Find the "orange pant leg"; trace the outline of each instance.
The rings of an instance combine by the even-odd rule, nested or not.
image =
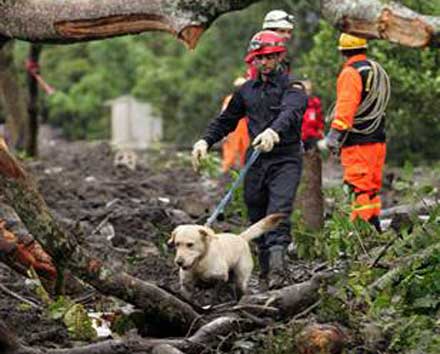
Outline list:
[[[341,153],[341,162],[344,169],[344,181],[352,186],[356,195],[352,208],[351,220],[359,217],[367,221],[373,217],[379,215],[381,208],[381,202],[379,194],[382,184],[382,173],[385,160],[386,148],[384,143],[374,143],[372,144],[356,145],[342,148]]]

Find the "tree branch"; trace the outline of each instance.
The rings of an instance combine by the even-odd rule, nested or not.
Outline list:
[[[174,354],[182,352],[189,354],[197,354],[217,348],[234,340],[238,334],[249,332],[262,327],[262,322],[258,317],[261,313],[261,308],[257,306],[247,306],[248,314],[236,313],[210,313],[203,317],[203,324],[193,335],[171,339],[145,339],[138,337],[126,337],[119,340],[110,340],[69,349],[58,349],[44,350],[44,354],[97,354],[142,353],[148,352]],[[265,293],[246,296],[240,301],[239,305],[244,305],[270,303],[279,310],[273,313],[278,319],[284,319],[308,309],[316,300],[319,296],[319,290],[324,280],[328,278],[329,274],[319,274],[308,281]],[[0,345],[4,343],[17,348],[15,353],[40,354],[38,350],[18,344],[10,331],[2,331],[2,323],[0,319]]]
[[[135,34],[147,31],[166,31],[183,40],[190,48],[194,48],[201,35],[217,17],[224,13],[243,8],[259,0],[243,0],[239,1],[207,0],[192,1],[182,0],[135,0],[129,1],[121,0],[16,0],[0,3],[0,36],[36,42],[46,42],[69,43],[87,40],[100,39],[129,34]]]
[[[0,148],[0,199],[13,208],[29,231],[52,257],[58,267],[67,267],[77,276],[96,288],[103,294],[115,296],[132,304],[145,311],[146,315],[155,320],[157,327],[163,326],[177,334],[185,333],[192,323],[199,315],[192,306],[180,300],[169,293],[153,284],[146,282],[114,269],[88,254],[77,242],[75,237],[63,229],[52,217],[45,202],[37,190],[32,179],[28,176],[15,158],[6,150]]]
[[[422,15],[400,4],[391,2],[386,4],[378,0],[321,0],[322,13],[326,20],[342,31],[368,38],[380,39],[384,39],[388,41],[410,47],[424,47],[429,46],[436,47],[440,46],[440,17]]]
[[[147,31],[165,31],[184,41],[190,48],[194,48],[199,38],[218,16],[228,12],[242,9],[260,0],[237,0],[233,1],[219,0],[135,0],[131,1],[121,0],[16,0],[0,2],[0,38],[15,38],[35,42],[71,43],[81,41],[100,39],[129,34],[135,34]],[[383,39],[411,47],[440,46],[440,18],[422,15],[396,3],[383,4],[380,0],[321,0],[322,15],[325,19],[341,30],[369,38]]]

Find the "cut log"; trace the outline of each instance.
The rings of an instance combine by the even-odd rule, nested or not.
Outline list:
[[[315,231],[321,230],[324,224],[324,205],[322,189],[322,161],[320,153],[317,149],[313,148],[304,153],[303,164],[303,173],[297,199],[295,203],[301,211],[305,226],[308,230]]]
[[[284,288],[250,296],[245,296],[241,299],[240,304],[249,304],[274,307],[279,308],[279,317],[288,317],[297,313],[316,302],[320,296],[318,291],[324,280],[326,279],[327,275],[323,274],[321,275],[316,275],[310,280],[306,282],[289,286]]]
[[[199,315],[192,306],[182,301],[155,285],[133,277],[123,272],[113,269],[96,258],[92,257],[77,243],[76,238],[61,227],[52,217],[42,197],[38,192],[32,179],[28,176],[15,158],[6,150],[0,150],[0,197],[14,209],[28,229],[52,257],[58,267],[69,268],[75,275],[91,285],[104,294],[115,296],[144,310],[146,314],[158,328],[162,326],[176,335],[185,333],[193,322]]]
[[[233,1],[211,0],[186,1],[172,0],[138,0],[134,1],[116,0],[17,0],[13,1],[2,1],[0,7],[0,42],[11,38],[15,38],[34,42],[47,42],[66,43],[105,38],[148,31],[164,31],[172,34],[185,42],[190,48],[194,48],[200,36],[212,23],[217,17],[225,13],[242,9],[260,0],[237,0]],[[341,30],[370,38],[383,39],[406,46],[417,47],[432,46],[437,48],[440,44],[440,21],[438,17],[421,15],[397,3],[384,3],[379,0],[321,0],[322,15],[325,19]]]
[[[401,205],[393,207],[388,208],[381,211],[380,218],[390,218],[398,214],[410,214],[428,213],[430,209],[432,209],[440,205],[440,200],[424,199],[419,202],[415,204]]]
[[[297,354],[319,354],[323,353],[330,354],[339,354],[343,352],[347,338],[345,334],[338,326],[325,324],[313,324],[308,326],[297,336],[296,341],[299,353]]]
[[[190,336],[172,339],[145,339],[138,337],[127,337],[120,340],[110,340],[71,349],[44,350],[44,354],[113,354],[128,353],[137,354],[150,352],[154,350],[158,353],[165,353],[176,354],[180,352],[188,354],[198,354],[206,350],[214,350],[220,346],[233,342],[237,334],[249,332],[262,327],[262,321],[256,317],[262,312],[260,306],[245,306],[251,304],[262,304],[262,306],[274,306],[278,311],[270,311],[280,319],[285,319],[302,311],[318,298],[320,286],[324,280],[328,278],[328,274],[317,275],[309,281],[265,293],[246,296],[240,301],[237,313],[232,312],[226,313],[210,313],[200,318],[198,322],[193,324],[193,328],[199,328]],[[15,344],[17,348],[15,353],[40,353],[32,348],[25,347],[19,344]],[[2,334],[0,330],[0,343],[7,343],[7,338],[13,338],[10,334],[2,339]],[[243,313],[243,308],[246,308],[246,313]],[[17,343],[16,340],[10,343]]]
[[[57,273],[51,257],[44,251],[40,244],[36,241],[23,224],[18,216],[13,209],[4,203],[0,203],[0,260],[19,273],[26,277],[31,267],[35,269],[38,275],[53,283]]]
[[[342,31],[368,38],[377,39],[384,39],[388,41],[410,47],[425,47],[429,46],[436,47],[440,46],[440,17],[422,15],[396,2],[386,2],[378,0],[321,0],[322,13],[325,19]]]
[[[190,48],[194,48],[199,38],[206,28],[219,16],[224,13],[242,9],[258,0],[225,1],[213,0],[185,1],[159,0],[138,0],[134,1],[116,0],[103,0],[99,1],[89,0],[17,0],[2,2],[0,6],[0,36],[7,38],[16,38],[36,42],[46,42],[69,43],[87,40],[100,39],[123,35],[140,33],[146,31],[162,31],[169,32],[185,42]]]

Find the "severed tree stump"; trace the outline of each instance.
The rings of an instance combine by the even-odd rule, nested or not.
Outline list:
[[[320,153],[316,148],[312,148],[304,153],[303,160],[303,173],[299,189],[298,196],[295,203],[301,212],[305,226],[308,230],[315,231],[321,230],[324,224],[324,213],[322,185],[322,161]]]

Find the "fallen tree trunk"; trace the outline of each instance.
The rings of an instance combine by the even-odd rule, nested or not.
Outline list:
[[[140,33],[146,31],[162,31],[169,32],[185,42],[191,48],[195,47],[198,39],[205,29],[219,16],[224,13],[242,9],[258,0],[225,1],[213,0],[185,1],[159,0],[138,0],[134,1],[114,0],[103,0],[99,1],[89,0],[76,1],[68,0],[17,0],[2,2],[0,6],[0,34],[5,38],[16,38],[36,42],[46,42],[69,43],[87,40],[100,39],[123,35]]]
[[[175,335],[185,333],[193,322],[199,315],[192,306],[182,301],[155,285],[133,277],[126,273],[115,270],[104,264],[98,259],[91,256],[79,245],[74,236],[65,231],[52,217],[44,200],[38,192],[32,179],[25,172],[14,157],[6,149],[0,149],[0,180],[1,200],[13,208],[31,233],[52,257],[58,268],[68,268],[77,276],[91,285],[104,294],[115,296],[142,309],[152,320],[159,327],[163,326],[170,331],[174,330]]]
[[[186,1],[172,0],[138,0],[134,1],[114,0],[16,0],[0,2],[0,41],[15,38],[35,42],[44,42],[71,43],[81,41],[106,38],[128,34],[140,33],[146,31],[164,31],[173,34],[193,48],[201,35],[217,17],[225,13],[242,9],[260,0],[237,0],[233,1],[211,0]],[[341,30],[370,38],[383,39],[406,46],[417,47],[431,46],[438,47],[440,43],[440,18],[431,16],[423,16],[397,3],[383,3],[379,0],[321,0],[322,15],[325,19]]]
[[[429,213],[429,210],[439,206],[440,204],[440,200],[427,199],[423,199],[423,200],[415,204],[400,205],[382,210],[380,216],[382,218],[389,218],[394,216],[398,214],[410,214]]]
[[[181,351],[187,354],[198,354],[204,351],[215,350],[220,346],[232,343],[238,334],[248,332],[267,325],[267,321],[263,322],[259,316],[262,312],[266,314],[272,313],[275,319],[282,320],[301,312],[315,302],[319,297],[319,289],[326,276],[317,275],[309,281],[260,294],[246,296],[234,307],[223,314],[214,312],[205,315],[200,322],[205,324],[189,337],[170,339],[145,339],[138,337],[129,337],[119,340],[111,340],[70,349],[43,350],[45,354],[95,354],[144,353],[150,352],[159,353],[177,353]],[[41,351],[21,345],[9,331],[1,331],[5,326],[0,323],[0,345],[4,343],[15,348],[10,354],[26,353],[39,354]],[[265,307],[275,308],[277,311],[263,311]]]
[[[429,46],[436,47],[440,46],[440,17],[422,15],[396,2],[386,2],[378,0],[321,0],[322,13],[326,20],[342,31],[368,38],[380,39],[384,39],[388,41],[410,47],[424,47]]]
[[[22,275],[28,278],[28,272],[32,266],[39,276],[49,281],[49,283],[53,283],[57,275],[55,266],[50,256],[43,250],[41,246],[33,237],[24,226],[20,219],[13,209],[6,204],[0,203],[0,260]]]

